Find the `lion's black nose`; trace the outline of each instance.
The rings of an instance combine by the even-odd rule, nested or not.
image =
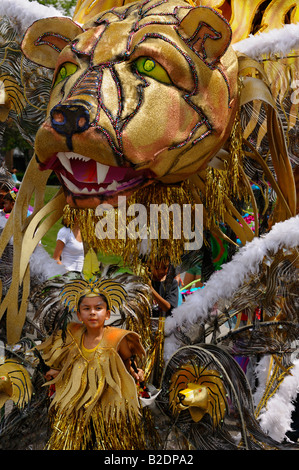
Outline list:
[[[56,106],[52,109],[50,114],[52,127],[56,130],[55,131],[65,136],[69,149],[72,150],[72,138],[73,134],[80,133],[84,132],[89,126],[89,115],[88,111],[84,106],[78,105],[65,105],[61,104]]]

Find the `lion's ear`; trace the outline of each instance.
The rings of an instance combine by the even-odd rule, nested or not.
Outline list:
[[[183,40],[187,43],[190,48],[207,62],[211,64],[217,61],[224,54],[230,43],[232,35],[232,32],[229,23],[219,14],[214,10],[208,7],[196,7],[191,9],[180,23],[178,31]]]
[[[48,68],[54,68],[59,54],[64,47],[78,35],[83,32],[82,28],[70,19],[63,17],[54,17],[37,20],[27,30],[23,39],[21,47],[24,55],[32,61]]]

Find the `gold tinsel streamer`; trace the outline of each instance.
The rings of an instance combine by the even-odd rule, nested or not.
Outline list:
[[[243,140],[241,123],[240,116],[239,111],[236,115],[230,138],[230,142],[229,147],[230,157],[227,163],[227,170],[226,168],[227,176],[226,176],[228,184],[229,191],[228,195],[230,198],[236,198],[240,199],[241,195],[241,188],[243,195],[244,186],[245,185],[241,183],[242,179],[239,170],[240,166],[243,166],[243,158],[244,154],[242,146]]]
[[[224,195],[228,193],[229,189],[227,178],[227,170],[220,170],[212,167],[208,167],[206,171],[206,179],[205,183],[206,187],[205,206],[209,215],[206,222],[208,229],[212,228],[218,221],[223,221],[225,212],[225,200]]]
[[[267,384],[263,395],[255,410],[255,416],[257,419],[260,414],[262,409],[266,407],[269,400],[275,393],[279,387],[282,383],[286,375],[289,374],[293,366],[291,365],[285,370],[281,372],[280,369],[281,369],[279,364],[275,364],[273,370],[272,374]]]
[[[169,260],[174,265],[179,265],[184,251],[186,240],[183,235],[182,223],[178,234],[178,226],[174,222],[173,212],[169,211],[169,229],[167,234],[164,224],[159,220],[157,233],[153,233],[152,226],[149,222],[150,218],[151,205],[155,203],[157,207],[164,203],[168,208],[175,203],[181,208],[186,204],[191,204],[191,214],[195,204],[193,197],[188,188],[188,183],[183,182],[172,186],[155,183],[134,193],[131,197],[126,200],[126,207],[113,208],[105,212],[103,216],[97,216],[95,209],[78,209],[65,206],[63,214],[64,223],[72,228],[76,221],[80,228],[83,242],[96,251],[106,255],[116,255],[121,257],[125,266],[129,266],[137,275],[144,275],[144,267],[164,258]],[[138,219],[138,215],[130,216],[127,212],[129,207],[135,204],[142,205],[147,211],[147,229],[148,244],[147,251],[140,257],[141,243],[140,237],[132,235],[130,222]],[[115,237],[99,238],[98,222],[106,221],[106,227],[115,227]],[[136,223],[135,234],[140,233],[146,227],[140,227]],[[105,233],[104,227],[101,231]]]
[[[158,327],[155,336],[155,338],[150,349],[147,354],[147,358],[146,363],[144,367],[144,372],[145,382],[152,381],[150,382],[159,387],[163,369],[164,369],[164,332],[165,318],[161,316],[158,321]]]
[[[231,200],[244,198],[247,203],[249,199],[248,189],[243,181],[243,177],[240,173],[240,168],[243,168],[243,141],[241,121],[239,112],[237,112],[231,133],[229,143],[229,158],[223,162],[225,168],[219,169],[208,167],[206,171],[206,191],[205,206],[210,215],[207,219],[207,228],[211,228],[220,221],[224,222],[224,216],[227,209],[225,202],[226,197]]]

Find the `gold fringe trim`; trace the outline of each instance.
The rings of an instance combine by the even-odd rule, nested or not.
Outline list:
[[[145,450],[146,448],[144,432],[141,420],[136,414],[122,414],[119,419],[112,413],[109,419],[105,421],[101,408],[97,407],[93,411],[89,419],[86,421],[85,413],[80,412],[69,415],[63,414],[59,408],[51,414],[52,434],[45,448],[47,450]]]
[[[135,274],[144,276],[144,266],[153,263],[158,259],[169,259],[173,265],[179,265],[183,254],[186,241],[183,234],[183,223],[178,233],[178,227],[174,222],[174,216],[171,210],[168,210],[169,218],[169,226],[163,224],[159,215],[158,224],[150,224],[150,217],[151,205],[155,204],[159,208],[164,203],[168,208],[174,204],[178,204],[181,209],[185,203],[191,205],[191,215],[195,205],[195,203],[187,182],[172,186],[156,183],[135,192],[131,197],[126,200],[126,206],[105,212],[103,216],[95,216],[95,209],[76,209],[66,205],[64,209],[63,218],[65,224],[72,228],[76,221],[79,225],[83,242],[96,251],[108,255],[116,255],[121,257],[125,266],[129,266]],[[145,227],[138,227],[136,213],[132,216],[128,215],[128,208],[135,204],[142,205],[147,211],[147,240],[141,240],[139,236],[134,236],[142,231]],[[115,227],[115,238],[100,238],[97,225],[104,216],[106,227]],[[140,256],[141,242],[148,241],[147,251]],[[153,234],[153,226],[159,229]]]

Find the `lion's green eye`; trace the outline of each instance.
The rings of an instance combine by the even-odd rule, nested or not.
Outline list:
[[[151,58],[147,57],[139,57],[135,62],[136,67],[139,73],[153,78],[160,82],[169,84],[172,82],[171,81],[165,69],[157,62]]]
[[[69,62],[65,62],[67,63],[62,64],[58,71],[54,84],[54,87],[59,83],[64,80],[69,76],[75,73],[78,67],[73,63]]]

